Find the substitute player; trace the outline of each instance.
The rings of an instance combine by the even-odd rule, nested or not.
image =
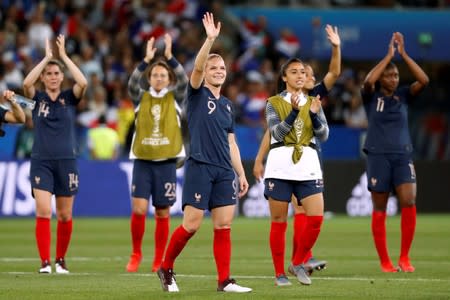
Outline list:
[[[403,34],[395,31],[390,41],[387,54],[366,76],[362,90],[362,95],[369,122],[366,141],[363,149],[367,156],[367,170],[368,188],[371,192],[373,205],[372,224],[372,232],[382,271],[387,272],[397,272],[398,270],[393,264],[388,254],[386,239],[386,208],[390,192],[394,189],[401,207],[401,248],[398,266],[403,272],[414,272],[415,269],[410,262],[409,251],[413,240],[416,223],[416,176],[412,159],[412,146],[408,126],[408,105],[425,87],[429,81],[428,77],[415,61],[406,53]],[[397,50],[412,74],[417,80],[410,85],[399,87],[399,71],[395,64],[391,62]]]
[[[75,82],[71,89],[60,90],[64,79],[63,66],[60,61],[53,59],[52,49],[48,40],[46,42],[45,57],[31,71],[23,81],[24,95],[36,101],[36,107],[32,113],[34,128],[34,140],[31,157],[30,177],[32,192],[36,202],[36,239],[41,261],[41,267],[38,273],[52,273],[50,261],[51,230],[50,223],[52,213],[51,202],[53,193],[56,199],[57,234],[55,268],[56,273],[64,274],[69,273],[65,261],[65,256],[71,239],[72,229],[72,213],[74,197],[78,190],[79,181],[76,160],[77,151],[75,137],[75,114],[76,106],[85,93],[87,86],[87,81],[83,74],[67,55],[65,48],[65,39],[64,35],[59,35],[56,40],[59,56],[70,72]],[[39,79],[43,83],[44,91],[35,90],[35,84]]]
[[[327,24],[325,28],[328,39],[332,47],[332,55],[330,60],[329,69],[323,80],[316,85],[316,80],[312,66],[304,63],[306,78],[303,89],[303,93],[311,96],[315,96],[319,95],[321,99],[327,98],[329,91],[334,85],[341,72],[341,62],[340,39],[337,28]],[[293,260],[297,250],[297,246],[300,242],[306,223],[307,218],[303,207],[298,205],[299,204],[294,198],[292,202],[294,208],[293,237],[293,248],[291,261]],[[264,159],[269,151],[270,141],[270,133],[267,129],[262,140],[254,163],[253,174],[257,180],[261,180],[264,175]],[[306,258],[309,270],[320,270],[326,267],[327,261],[315,259],[312,255],[312,251],[310,251]],[[276,285],[291,285],[286,277],[278,276],[276,280]],[[324,118],[323,128],[319,128],[315,130],[320,134],[325,131],[329,131],[328,124]],[[276,253],[280,253],[273,258],[277,261],[284,258],[284,250],[279,249]],[[315,142],[316,148],[320,153],[320,141],[316,137]],[[276,232],[276,227],[273,235],[284,235],[283,232]],[[289,267],[289,271],[293,273],[292,263]],[[279,247],[282,245],[276,242],[279,246],[274,245],[274,247]],[[279,265],[284,265],[280,261]]]
[[[210,209],[214,230],[213,250],[218,274],[218,291],[242,293],[249,292],[253,289],[238,285],[230,276],[231,242],[230,232],[235,210],[237,196],[234,170],[238,175],[239,197],[244,195],[248,189],[248,184],[242,164],[239,149],[236,143],[234,131],[234,113],[231,101],[220,94],[222,86],[226,78],[226,68],[223,58],[217,54],[210,54],[210,50],[220,31],[220,22],[215,26],[213,15],[207,12],[203,18],[203,24],[206,31],[207,37],[196,57],[188,88],[187,105],[187,115],[190,138],[190,154],[186,163],[183,191],[183,207],[184,211],[183,222],[172,234],[165,256],[164,260],[158,273],[163,290],[171,292],[179,292],[173,270],[175,260],[181,252],[189,240],[199,228],[203,220],[205,210]]]
[[[128,85],[129,94],[138,105],[136,111],[135,131],[130,152],[130,158],[134,160],[132,180],[132,212],[131,219],[132,253],[125,269],[129,272],[136,272],[142,259],[142,241],[145,229],[145,223],[150,197],[152,195],[152,203],[155,208],[154,256],[152,268],[152,272],[156,272],[159,268],[162,260],[169,234],[169,225],[170,207],[176,202],[176,175],[177,161],[184,159],[185,155],[180,126],[180,117],[181,109],[179,105],[183,101],[188,80],[183,68],[172,54],[172,38],[167,33],[164,37],[165,47],[164,52],[165,60],[157,60],[152,62],[155,56],[154,40],[153,36],[147,43],[146,54],[143,60],[132,73]],[[141,78],[147,68],[149,89],[145,90],[140,87]],[[176,80],[176,85],[171,86]]]
[[[307,96],[302,92],[306,79],[305,66],[298,58],[291,58],[281,68],[279,77],[282,84],[279,88],[280,93],[269,98],[266,107],[266,117],[271,136],[270,147],[265,173],[265,196],[268,198],[271,218],[270,244],[277,285],[289,285],[284,270],[284,250],[288,208],[292,195],[300,202],[306,213],[306,223],[303,234],[292,261],[292,272],[296,275],[299,282],[306,285],[310,285],[311,281],[308,275],[310,269],[307,264],[307,257],[319,234],[323,218],[323,187],[322,172],[318,154],[316,150],[315,137],[323,141],[327,139],[328,133],[325,116],[321,107],[320,96],[315,97]]]

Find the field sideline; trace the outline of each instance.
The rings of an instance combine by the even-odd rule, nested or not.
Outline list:
[[[328,269],[312,274],[313,284],[308,287],[299,285],[295,278],[290,277],[293,285],[289,287],[278,287],[274,285],[273,270],[268,243],[269,220],[237,218],[234,223],[232,232],[233,246],[231,272],[241,285],[253,287],[254,291],[246,295],[227,295],[215,292],[216,284],[215,266],[212,254],[212,229],[210,220],[206,218],[202,227],[178,259],[175,267],[180,293],[176,295],[162,292],[156,275],[149,272],[153,253],[152,239],[154,222],[148,218],[144,246],[144,258],[139,273],[129,274],[124,271],[130,252],[129,220],[125,218],[76,218],[74,224],[74,236],[66,259],[71,275],[40,275],[36,273],[40,263],[34,239],[34,218],[0,218],[0,299],[159,299],[163,298],[196,299],[273,299],[450,299],[450,215],[418,215],[416,236],[411,253],[412,261],[416,268],[416,273],[385,274],[380,271],[370,232],[370,218],[351,218],[344,216],[336,216],[325,221],[322,232],[314,251],[315,257],[328,260]],[[397,262],[400,244],[400,217],[389,217],[388,222],[388,245],[393,262]],[[288,227],[287,240],[286,267],[290,257],[292,230],[291,222]],[[52,256],[55,249],[55,220],[52,224]],[[171,224],[172,229],[179,224],[181,218],[173,218]]]

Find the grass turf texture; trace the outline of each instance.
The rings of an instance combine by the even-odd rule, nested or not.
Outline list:
[[[52,275],[36,274],[40,264],[34,238],[34,219],[0,219],[0,299],[162,299],[166,298],[187,299],[285,299],[293,298],[316,299],[450,299],[450,215],[419,215],[415,239],[411,252],[412,263],[416,268],[415,273],[404,273],[386,274],[381,272],[370,232],[370,218],[351,218],[344,216],[336,216],[324,222],[321,234],[314,250],[315,258],[328,260],[328,269],[312,274],[312,286],[302,286],[290,275],[293,286],[279,287],[274,286],[273,270],[268,241],[269,219],[253,219],[237,218],[234,222],[232,232],[233,249],[231,271],[234,278],[242,285],[252,287],[254,291],[249,294],[225,294],[216,292],[216,273],[212,250],[212,225],[210,219],[205,219],[200,231],[192,238],[176,262],[175,268],[180,294],[171,294],[162,292],[157,275],[150,272],[153,255],[153,235],[154,223],[152,218],[148,218],[143,248],[144,258],[138,273],[125,273],[125,267],[131,250],[129,227],[129,220],[124,218],[75,218],[74,223],[74,233],[66,260],[71,275]],[[400,244],[400,217],[388,217],[387,226],[389,251],[393,262],[397,262]],[[286,237],[286,272],[291,252],[292,224],[291,219]],[[52,259],[54,259],[56,222],[52,219]],[[181,218],[172,218],[171,230],[180,223]]]

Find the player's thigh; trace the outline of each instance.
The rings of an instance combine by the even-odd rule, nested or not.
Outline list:
[[[184,211],[185,206],[190,206],[194,207],[198,209],[205,210],[209,208],[209,202],[213,184],[213,179],[208,169],[206,164],[199,163],[191,159],[188,159],[185,164],[184,181],[183,185],[182,200],[182,206]]]
[[[294,189],[294,181],[272,178],[267,178],[264,183],[265,184],[264,195],[267,198],[271,198],[279,201],[290,202]]]
[[[416,183],[416,174],[414,165],[412,160],[409,154],[408,155],[404,154],[398,155],[391,155],[393,156],[391,164],[393,169],[393,185],[396,187],[402,184],[407,183]]]
[[[75,159],[65,159],[61,160],[57,160],[53,161],[54,167],[54,173],[55,183],[54,192],[55,196],[72,196],[76,194],[78,190],[79,184],[79,175],[78,170],[77,163]]]
[[[131,196],[135,198],[140,198],[144,199],[149,200],[151,194],[152,184],[152,173],[151,171],[152,165],[150,161],[135,159],[133,163],[132,179],[131,192]]]
[[[152,195],[152,205],[156,207],[169,207],[173,205],[176,201],[176,164],[175,160],[171,161],[159,162],[154,163],[154,167],[152,169],[152,187],[151,191]]]
[[[317,180],[298,181],[294,187],[294,194],[297,199],[299,199],[307,215],[313,216],[316,215],[323,215],[324,206],[323,193],[324,187],[322,179],[315,179]]]
[[[237,187],[235,179],[235,173],[232,171],[234,170],[226,169],[214,166],[210,166],[209,168],[215,179],[212,186],[209,207],[210,210],[219,207],[227,206],[231,205],[235,205],[237,201],[237,197],[236,193]]]
[[[47,160],[31,159],[30,168],[30,178],[31,186],[32,190],[36,189],[49,192],[50,194],[54,194],[54,182],[53,167],[51,161]],[[33,195],[36,199],[36,196],[33,190]]]
[[[370,154],[370,152],[367,156],[367,162],[366,160],[367,168],[367,172],[368,190],[376,192],[387,192],[391,191],[392,187],[392,172],[391,165],[387,156],[382,154]]]

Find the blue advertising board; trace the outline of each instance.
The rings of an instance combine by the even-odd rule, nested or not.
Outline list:
[[[232,7],[229,11],[241,19],[255,20],[260,15],[267,17],[268,29],[274,37],[278,37],[281,29],[286,28],[293,30],[301,41],[300,57],[305,58],[330,59],[330,46],[324,30],[325,25],[329,24],[338,27],[342,43],[342,55],[343,59],[359,60],[380,59],[387,53],[387,47],[393,32],[400,31],[405,37],[405,47],[409,55],[416,59],[434,61],[450,61],[450,19],[450,11],[429,10],[425,11],[417,10],[405,10],[349,9],[318,9],[284,8]]]
[[[73,212],[74,216],[129,216],[131,212],[131,203],[130,192],[132,169],[132,162],[128,161],[117,161],[103,162],[84,160],[79,160],[78,163],[80,178],[80,185],[78,194],[76,195]],[[30,161],[12,161],[0,161],[0,216],[34,216],[35,208],[35,202],[31,195],[29,176]],[[181,199],[181,182],[183,173],[183,169],[179,169],[177,175],[177,199]],[[171,214],[181,215],[181,201],[177,201],[171,210]],[[149,214],[153,214],[153,208],[150,204],[150,209]],[[55,204],[53,200],[53,213]]]

